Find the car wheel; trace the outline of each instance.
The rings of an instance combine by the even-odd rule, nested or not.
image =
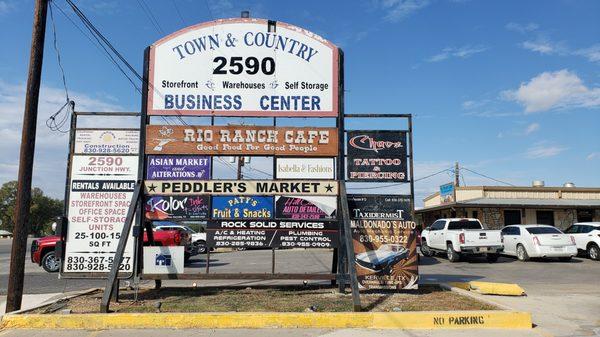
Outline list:
[[[564,262],[568,262],[572,260],[572,257],[570,256],[568,257],[561,257],[557,258],[560,260],[558,261]]]
[[[590,244],[587,250],[587,254],[590,259],[595,260],[600,260],[600,248],[595,244]]]
[[[523,261],[523,262],[529,260],[529,256],[524,246],[520,244],[517,247],[517,256],[518,260]]]
[[[487,254],[486,255],[486,260],[491,263],[493,263],[497,262],[499,258],[499,254],[495,253],[489,253]]]
[[[426,241],[424,239],[421,244],[421,252],[423,256],[427,257],[431,257],[433,254],[430,247],[428,246]]]
[[[207,252],[207,246],[205,241],[201,240],[202,241],[198,241],[197,249],[198,254],[206,254]]]
[[[47,272],[51,273],[58,272],[59,268],[59,262],[57,259],[54,251],[53,251],[46,253],[43,257],[41,263],[43,269]]]
[[[448,244],[447,247],[447,256],[449,261],[452,262],[456,262],[460,260],[460,256],[459,253],[454,250],[452,244]]]

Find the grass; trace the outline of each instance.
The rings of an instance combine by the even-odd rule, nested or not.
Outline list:
[[[121,291],[119,303],[111,303],[111,310],[124,313],[167,312],[299,312],[311,310],[322,312],[352,312],[352,294],[340,294],[332,287],[287,287],[229,288],[204,287],[200,288],[180,288],[144,289],[139,291],[136,302],[133,291]],[[363,310],[380,312],[393,311],[438,311],[461,310],[496,310],[496,307],[450,291],[446,291],[434,286],[421,286],[420,290],[399,292],[393,291],[360,293]],[[98,313],[103,292],[98,292],[70,299],[58,306],[37,309],[34,313],[45,313],[58,312],[64,309],[71,309],[71,313]]]

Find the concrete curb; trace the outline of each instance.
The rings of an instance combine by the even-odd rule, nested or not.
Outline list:
[[[33,315],[5,315],[0,324],[0,329],[78,329],[91,330],[114,329],[154,329],[229,328],[322,328],[330,329],[347,328],[382,329],[532,329],[531,313],[512,311],[449,311],[447,312],[399,312],[389,313],[385,312],[359,313],[276,313],[272,312],[220,313],[167,313],[129,314],[122,313],[104,314]]]
[[[442,283],[438,285],[443,289],[455,292],[461,295],[472,298],[485,303],[498,307],[504,310],[511,311],[515,309],[491,300],[488,298],[478,293],[476,293],[456,287],[450,285],[448,284]]]

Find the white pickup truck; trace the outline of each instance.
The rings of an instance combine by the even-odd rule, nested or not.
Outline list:
[[[503,245],[501,231],[497,230],[486,230],[479,220],[471,218],[452,218],[436,220],[431,226],[424,229],[421,234],[421,251],[424,256],[432,256],[436,252],[446,252],[449,261],[454,262],[458,261],[462,255],[485,255],[489,262],[496,262],[500,254],[503,250]]]

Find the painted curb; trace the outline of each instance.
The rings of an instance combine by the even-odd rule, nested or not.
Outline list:
[[[405,329],[532,329],[531,314],[526,312],[508,311],[441,311],[439,312],[409,312],[335,313],[276,313],[272,312],[218,313],[157,313],[139,314],[129,313],[46,315],[5,315],[0,325],[0,329],[82,329],[87,330],[149,328],[163,328],[179,329],[204,328],[324,328]]]

